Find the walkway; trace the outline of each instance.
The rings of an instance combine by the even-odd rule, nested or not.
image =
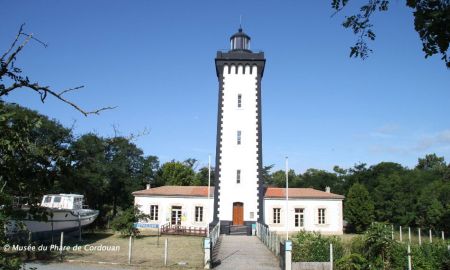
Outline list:
[[[215,269],[224,270],[232,270],[261,269],[265,270],[280,269],[278,258],[255,236],[237,236],[221,235],[217,248],[214,252],[213,264]]]

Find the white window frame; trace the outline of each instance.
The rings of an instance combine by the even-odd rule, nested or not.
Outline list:
[[[242,108],[242,94],[238,94],[237,101],[237,108],[240,109]]]
[[[296,207],[294,210],[294,227],[299,228],[303,228],[305,225],[305,208],[303,207]],[[298,214],[298,225],[296,225],[296,218]],[[296,211],[299,210],[299,212]]]
[[[150,220],[153,221],[158,221],[159,217],[159,206],[156,204],[151,204],[150,207]]]
[[[281,224],[281,208],[277,207],[275,208],[273,208],[273,224]]]
[[[204,216],[204,207],[202,206],[195,206],[195,222],[203,222]]]
[[[239,130],[237,132],[237,145],[241,145],[242,141],[242,132],[243,131]]]
[[[239,184],[241,183],[241,171],[239,168],[236,172],[236,183]]]
[[[322,207],[320,209],[319,207],[317,213],[318,221],[318,225],[326,225],[326,208]]]

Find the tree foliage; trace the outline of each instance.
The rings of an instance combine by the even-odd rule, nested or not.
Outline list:
[[[447,0],[405,0],[406,6],[412,9],[414,18],[414,26],[422,43],[422,49],[426,58],[436,54],[440,54],[447,67],[450,68],[450,58],[447,53],[450,41],[450,2]],[[358,13],[346,17],[343,23],[343,26],[352,30],[357,37],[355,45],[350,48],[350,57],[360,57],[364,59],[372,52],[367,43],[367,40],[375,40],[376,36],[373,28],[372,19],[375,13],[387,11],[391,2],[390,0],[370,0],[361,6]],[[338,12],[345,8],[349,2],[348,0],[331,0],[332,8]]]
[[[195,176],[195,173],[190,163],[181,162],[173,161],[165,163],[160,168],[157,173],[156,180],[156,186],[167,185],[175,185],[179,186],[184,185],[193,185]]]
[[[134,224],[140,221],[144,221],[149,220],[150,216],[141,212],[137,206],[133,206],[119,213],[111,222],[111,226],[113,230],[119,232],[123,235],[130,236],[136,236],[138,231],[134,226]]]
[[[374,204],[366,188],[362,185],[356,182],[350,189],[347,195],[345,204],[344,209],[344,217],[348,223],[348,231],[360,233],[366,230],[370,224],[374,221]]]
[[[330,243],[333,244],[333,251],[335,259],[339,259],[343,256],[344,250],[343,245],[341,239],[335,236],[328,237],[324,236],[317,232],[311,232],[301,231],[292,237],[293,250],[292,251],[292,261],[297,262],[324,262],[329,261],[329,257]]]
[[[450,181],[450,168],[443,157],[438,157],[434,153],[418,159],[418,164],[412,169],[406,168],[397,163],[389,162],[383,162],[370,166],[364,163],[357,164],[350,168],[334,167],[332,172],[314,169],[309,169],[302,173],[297,174],[291,169],[289,173],[289,187],[296,188],[310,187],[321,190],[328,186],[331,188],[331,192],[347,196],[344,202],[345,219],[349,222],[349,231],[357,231],[354,226],[357,222],[361,226],[358,231],[364,230],[371,221],[370,214],[372,207],[364,204],[369,200],[358,199],[362,203],[352,203],[352,201],[359,201],[354,198],[354,192],[349,192],[356,183],[359,190],[366,189],[373,202],[373,220],[404,226],[419,226],[443,231],[450,233]],[[285,172],[280,170],[272,173],[267,172],[266,182],[267,186],[285,187]],[[367,209],[351,210],[357,206],[362,208],[367,206]],[[351,212],[363,215],[353,218]],[[361,219],[362,225],[356,221]]]

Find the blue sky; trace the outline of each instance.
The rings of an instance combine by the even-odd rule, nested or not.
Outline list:
[[[35,94],[24,89],[8,96],[7,101],[16,102],[56,119],[69,128],[75,121],[74,134],[79,135],[92,131],[102,136],[113,136],[115,127],[124,135],[149,129],[149,134],[134,141],[148,155],[156,155],[163,161],[197,158],[201,165],[207,164],[208,154],[215,155],[218,84],[214,64],[215,51],[228,49],[230,36],[237,30],[242,14],[244,31],[252,37],[252,49],[265,51],[267,62],[262,84],[263,98],[263,159],[265,164],[275,164],[276,168],[283,168],[284,157],[289,156],[289,165],[299,173],[311,168],[331,170],[334,165],[348,168],[361,161],[370,165],[383,161],[394,161],[413,168],[418,158],[428,153],[435,153],[450,160],[450,75],[438,56],[424,60],[418,35],[414,30],[412,13],[402,2],[392,1],[389,12],[375,15],[374,22],[377,39],[369,44],[375,52],[365,61],[348,58],[349,50],[356,37],[340,25],[344,17],[357,7],[357,3],[333,17],[329,1],[230,1],[225,2],[213,1],[6,1],[0,0],[2,23],[0,30],[0,51],[4,51],[13,39],[20,25],[26,23],[26,31],[50,44],[47,49],[32,41],[24,50],[17,63],[29,77],[41,83],[60,90],[80,85],[86,88],[68,96],[83,108],[93,109],[105,106],[117,106],[116,110],[106,111],[98,116],[85,117],[65,104],[50,98],[43,105]]]

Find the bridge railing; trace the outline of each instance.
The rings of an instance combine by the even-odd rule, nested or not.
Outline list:
[[[276,232],[270,231],[268,226],[264,224],[257,222],[256,225],[256,234],[257,236],[276,256],[280,256],[280,244],[282,239]]]
[[[211,248],[214,248],[220,236],[220,222],[218,222],[210,232],[211,244]]]

